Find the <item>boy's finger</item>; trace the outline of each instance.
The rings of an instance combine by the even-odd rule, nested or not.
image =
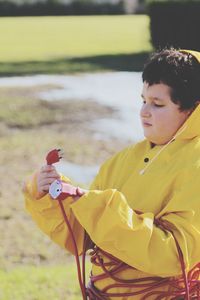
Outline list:
[[[46,184],[39,185],[38,188],[39,193],[44,192],[48,192],[51,184],[46,183]]]
[[[45,173],[41,173],[40,177],[41,179],[50,178],[59,179],[60,177],[60,176],[56,171],[52,171],[52,172]]]
[[[41,190],[43,192],[48,192],[49,190],[50,185],[48,184],[46,185],[44,185]]]
[[[55,178],[53,177],[48,178],[42,179],[38,181],[38,186],[41,186],[39,187],[46,185],[50,185],[54,180],[55,182]]]
[[[45,173],[46,172],[50,172],[54,170],[56,170],[54,166],[52,165],[46,165],[42,166],[42,167],[40,171]]]
[[[39,176],[37,181],[38,183],[45,182],[50,182],[51,181],[52,182],[56,180],[59,180],[60,178],[60,176],[56,175],[44,176],[40,175],[42,176]]]

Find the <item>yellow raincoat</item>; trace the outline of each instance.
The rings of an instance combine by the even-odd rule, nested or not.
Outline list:
[[[200,104],[195,110],[177,132],[174,139],[168,145],[151,147],[149,142],[145,140],[120,152],[104,163],[92,185],[90,191],[73,203],[71,198],[67,198],[63,203],[75,235],[80,255],[81,253],[85,229],[94,243],[102,249],[135,268],[127,270],[120,275],[124,279],[147,277],[145,276],[175,277],[181,275],[181,269],[174,238],[171,233],[162,230],[153,223],[155,218],[166,220],[172,225],[173,231],[182,251],[187,271],[200,261]],[[57,201],[53,200],[47,195],[39,200],[35,200],[36,188],[35,180],[30,180],[26,186],[26,207],[39,227],[53,240],[61,246],[73,253],[73,245]],[[101,289],[109,283],[113,283],[112,278],[97,282],[97,288]],[[94,265],[92,271],[95,275],[101,273],[100,267]],[[141,299],[141,296],[121,297],[120,300],[133,299]],[[200,60],[200,53],[190,52],[195,56]],[[136,211],[143,212],[140,216]],[[69,181],[66,177],[62,179]]]

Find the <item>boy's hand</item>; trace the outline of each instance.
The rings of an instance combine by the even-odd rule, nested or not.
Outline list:
[[[57,179],[60,179],[60,175],[57,173],[56,168],[52,165],[44,165],[36,175],[37,192],[36,199],[39,199],[49,192],[49,188],[52,182]]]

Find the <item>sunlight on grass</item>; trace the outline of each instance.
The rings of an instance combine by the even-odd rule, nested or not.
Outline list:
[[[142,15],[130,16],[86,16],[82,17],[78,16],[70,17],[28,17],[6,18],[0,18],[0,34],[1,38],[0,57],[0,62],[36,61],[54,60],[62,57],[77,57],[103,55],[123,53],[133,53],[143,51],[149,51],[151,48],[149,40],[150,38],[148,26],[149,26],[149,20],[148,16]]]
[[[67,262],[65,266],[44,266],[34,267],[30,266],[22,267],[17,267],[13,270],[5,271],[0,270],[0,299],[3,300],[48,300],[80,300],[80,293],[79,286],[76,273],[76,267],[74,262]],[[89,262],[87,265],[87,270],[89,267]]]

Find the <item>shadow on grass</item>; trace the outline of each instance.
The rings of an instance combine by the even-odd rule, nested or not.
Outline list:
[[[14,62],[0,62],[0,76],[28,75],[39,74],[63,74],[81,72],[113,71],[142,71],[145,62],[149,56],[149,52],[139,52],[141,53],[125,54],[105,55],[82,57],[68,57],[57,59],[45,61],[36,61]]]

